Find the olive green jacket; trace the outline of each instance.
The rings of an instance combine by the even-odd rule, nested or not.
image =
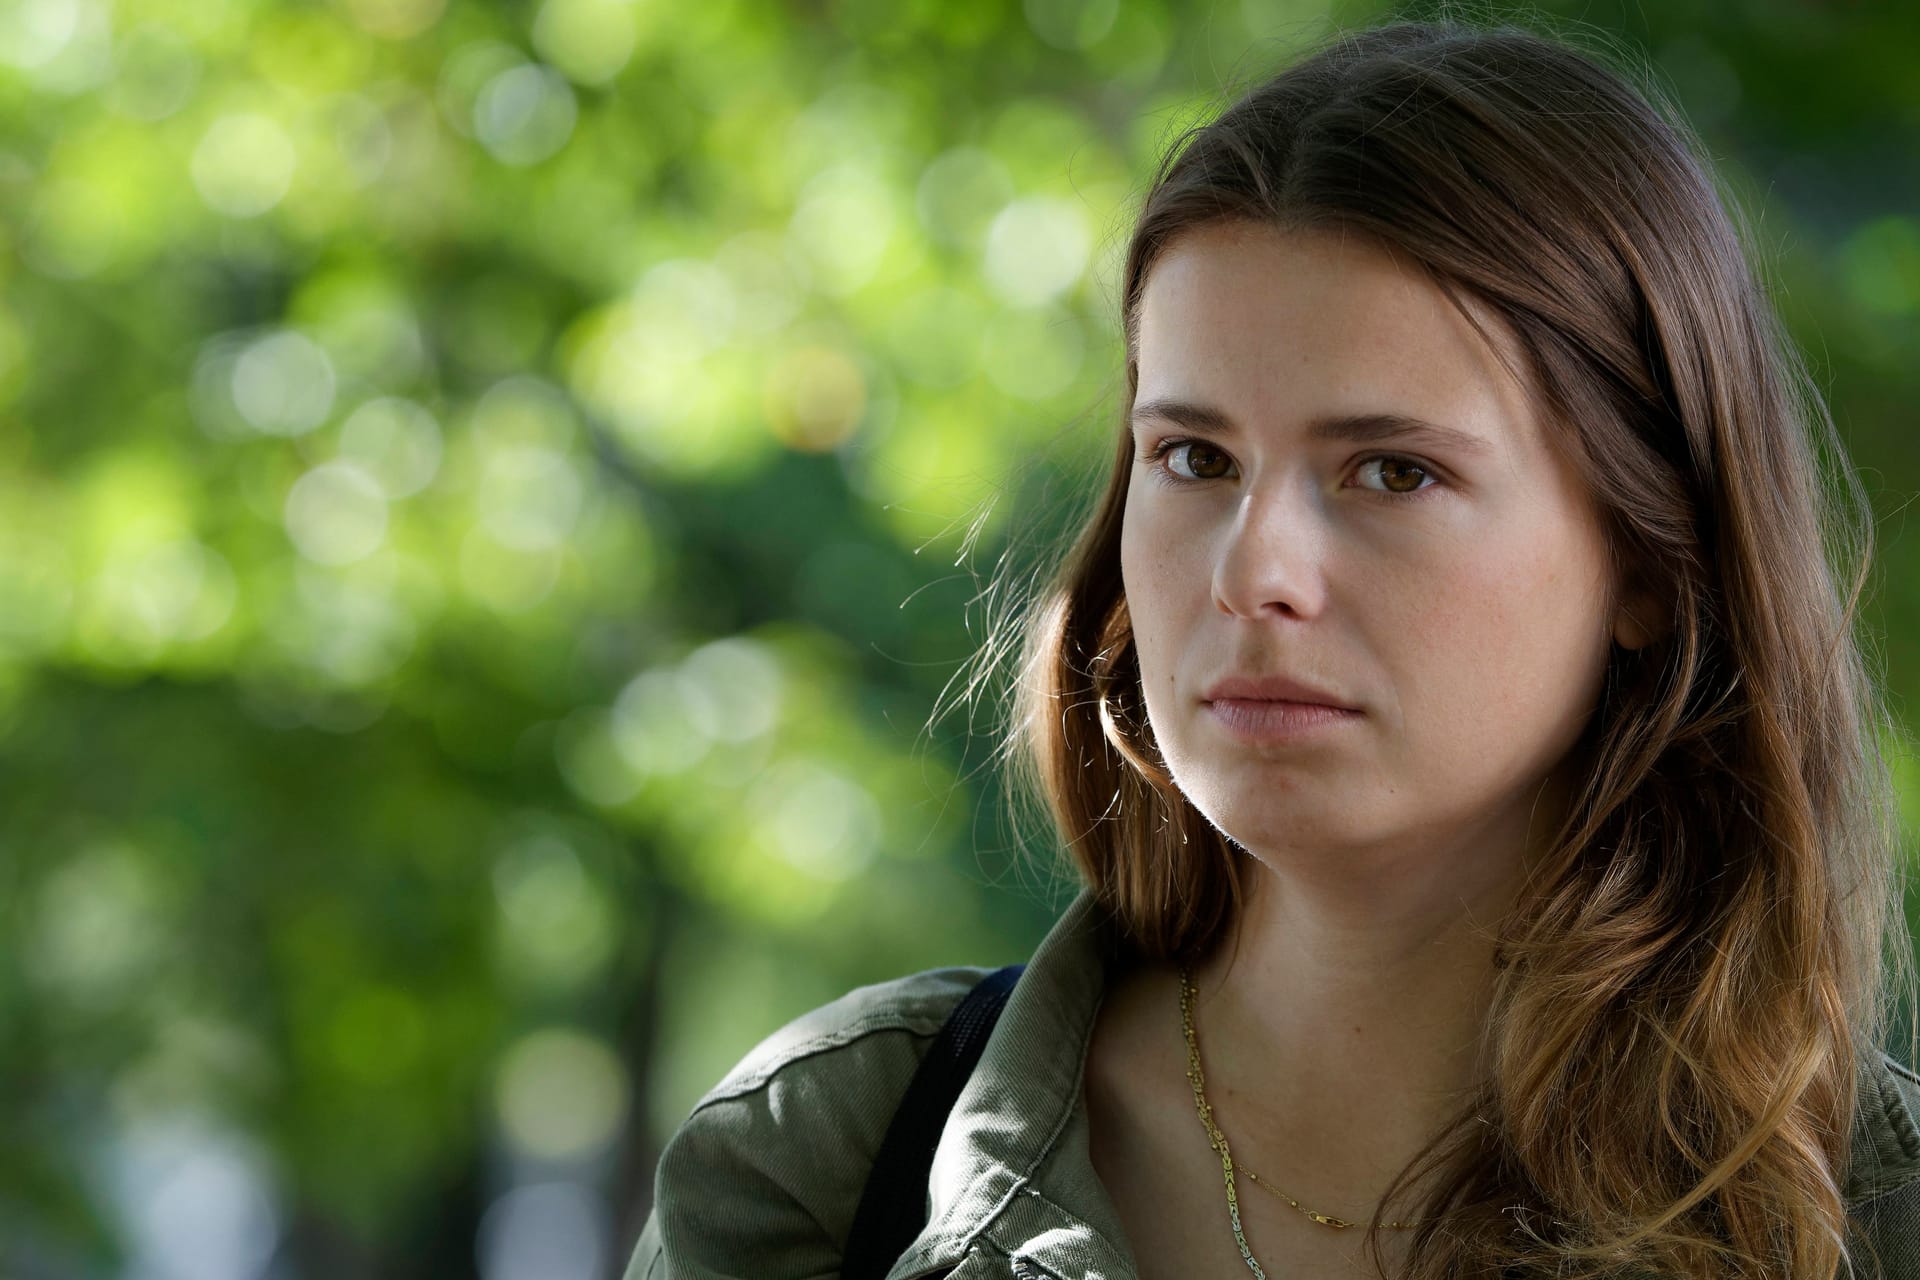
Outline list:
[[[758,1046],[703,1100],[665,1148],[657,1169],[654,1205],[624,1280],[824,1280],[838,1275],[846,1232],[874,1154],[917,1063],[954,1006],[985,970],[940,969],[855,991],[791,1023]],[[1134,1280],[1137,1271],[1115,1211],[1091,1163],[1082,1086],[1086,1050],[1116,942],[1104,915],[1083,892],[1049,933],[1018,983],[941,1138],[928,1188],[929,1224],[889,1274],[889,1280],[1001,1277]],[[1883,1054],[1863,1065],[1853,1164],[1843,1186],[1857,1226],[1850,1241],[1861,1277],[1871,1277],[1876,1251],[1888,1280],[1920,1280],[1920,1077]],[[1243,1267],[1226,1234],[1223,1206],[1221,1277]]]

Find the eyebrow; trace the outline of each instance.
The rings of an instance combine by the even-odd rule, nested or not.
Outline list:
[[[1418,441],[1464,453],[1484,455],[1493,451],[1490,442],[1478,435],[1409,415],[1387,412],[1319,415],[1307,423],[1307,436],[1317,440],[1344,440],[1364,445],[1402,439]],[[1130,415],[1130,425],[1136,425],[1145,419],[1159,419],[1200,435],[1233,436],[1237,429],[1230,416],[1209,406],[1169,399],[1158,399],[1136,404]]]

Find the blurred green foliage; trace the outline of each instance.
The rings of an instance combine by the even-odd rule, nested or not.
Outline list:
[[[1435,7],[1300,0],[791,0],[543,0],[0,0],[0,1091],[0,1276],[599,1276],[617,1271],[639,1224],[658,1140],[746,1047],[789,1016],[859,983],[943,963],[1000,963],[1025,954],[1059,898],[1016,854],[980,724],[929,716],[1008,601],[984,589],[1001,557],[1034,564],[1089,492],[1119,373],[1112,287],[1132,202],[1176,131],[1328,29]],[[1729,188],[1758,213],[1759,253],[1883,513],[1880,587],[1867,612],[1900,708],[1920,687],[1920,550],[1903,523],[1920,464],[1911,408],[1920,397],[1920,10],[1682,0],[1658,6],[1566,3],[1540,12],[1649,59],[1706,137]],[[1910,823],[1920,775],[1900,757]]]

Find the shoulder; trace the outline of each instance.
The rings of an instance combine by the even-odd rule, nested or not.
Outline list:
[[[628,1280],[706,1280],[710,1277],[837,1276],[847,1228],[891,1116],[922,1057],[954,1008],[988,970],[970,967],[939,969],[861,988],[795,1019],[759,1043],[702,1099],[664,1147],[656,1172],[653,1210],[628,1270]]]
[[[967,967],[930,970],[882,983],[857,988],[836,1000],[796,1018],[755,1046],[695,1107],[694,1114],[727,1100],[742,1098],[772,1087],[777,1077],[827,1072],[843,1079],[848,1073],[882,1074],[905,1065],[909,1076],[927,1042],[936,1035],[952,1010],[988,970]]]
[[[1869,1112],[1869,1149],[1856,1153],[1864,1197],[1852,1207],[1859,1239],[1851,1243],[1860,1274],[1894,1280],[1920,1280],[1920,1073],[1883,1051],[1874,1096],[1861,1098],[1861,1106]]]

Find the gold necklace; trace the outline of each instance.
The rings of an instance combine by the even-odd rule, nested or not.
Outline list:
[[[1212,1150],[1220,1156],[1232,1230],[1243,1259],[1258,1280],[1266,1280],[1265,1272],[1253,1255],[1246,1241],[1238,1205],[1234,1166],[1226,1137],[1213,1121],[1211,1106],[1206,1099],[1193,1013],[1197,991],[1185,966],[1179,972],[1181,987],[1180,1006],[1182,1025],[1188,1052],[1187,1077],[1192,1087],[1198,1116],[1208,1135]],[[1351,1221],[1309,1210],[1248,1168],[1247,1176],[1257,1185],[1267,1190],[1313,1221],[1337,1229],[1344,1229],[1358,1224]],[[1382,1224],[1392,1229],[1408,1229],[1418,1223],[1397,1223]]]

